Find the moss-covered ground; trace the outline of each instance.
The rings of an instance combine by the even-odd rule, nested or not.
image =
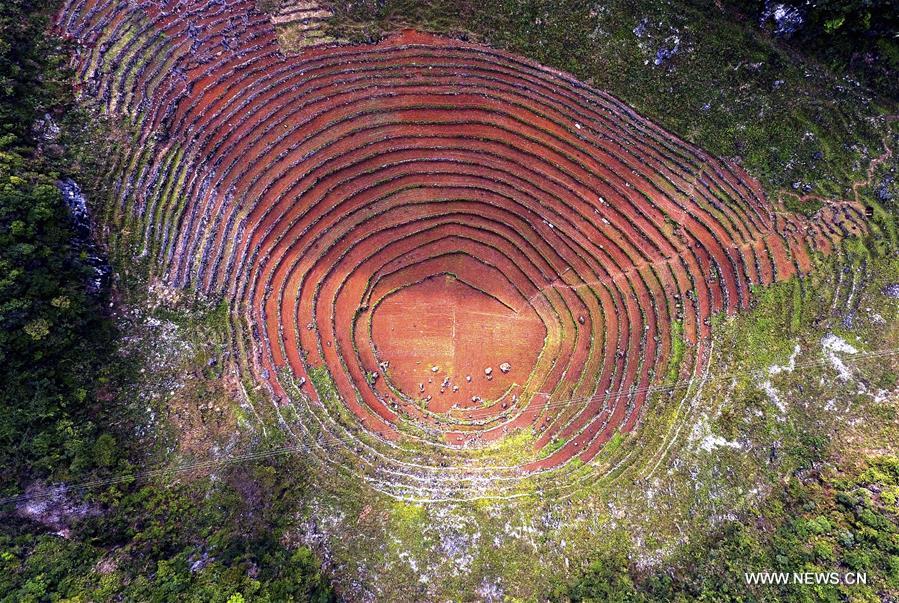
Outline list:
[[[234,309],[219,301],[168,288],[154,279],[138,233],[101,231],[116,272],[111,316],[122,338],[97,383],[91,403],[117,409],[94,447],[100,483],[77,494],[102,512],[74,525],[74,538],[64,539],[22,521],[0,532],[1,591],[7,600],[300,600],[330,597],[318,563],[347,600],[785,600],[887,600],[899,596],[899,542],[896,529],[899,344],[899,306],[885,291],[899,281],[898,193],[895,155],[868,170],[886,143],[896,150],[897,124],[879,116],[896,112],[896,99],[883,98],[710,2],[510,2],[506,0],[413,2],[328,2],[335,15],[327,35],[352,41],[371,40],[404,25],[478,39],[564,70],[623,99],[645,115],[713,153],[739,159],[788,210],[811,214],[829,199],[855,199],[873,207],[870,236],[845,241],[831,257],[817,257],[813,274],[754,291],[752,309],[735,316],[715,316],[712,356],[706,371],[690,380],[678,364],[690,352],[677,336],[665,380],[684,387],[654,394],[635,433],[615,435],[594,462],[568,475],[576,486],[551,496],[527,484],[516,499],[423,504],[384,496],[348,475],[313,464],[281,428],[296,417],[274,405],[261,388],[229,371]],[[80,176],[101,222],[112,215],[105,162],[134,142],[129,124],[109,124],[91,108],[71,108],[61,119],[72,174]],[[747,588],[743,571],[868,571],[865,587]],[[512,459],[531,444],[526,433],[497,454]],[[315,388],[328,393],[328,376],[316,374]]]

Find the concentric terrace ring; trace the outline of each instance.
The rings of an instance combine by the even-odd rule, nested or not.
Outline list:
[[[60,14],[57,26],[78,43],[77,69],[85,90],[107,113],[129,117],[142,144],[117,158],[108,175],[116,196],[106,220],[120,232],[139,233],[139,250],[169,284],[227,298],[235,318],[234,358],[241,375],[269,390],[279,408],[312,408],[303,425],[315,453],[359,468],[371,483],[402,484],[403,492],[437,490],[449,481],[510,480],[592,460],[614,434],[631,432],[653,387],[689,375],[705,362],[712,313],[747,307],[751,285],[773,282],[810,269],[809,243],[819,246],[857,226],[851,211],[831,230],[773,214],[757,183],[733,162],[716,159],[649,122],[620,101],[557,71],[485,46],[408,31],[371,46],[330,46],[287,57],[279,49],[271,24],[251,0],[230,2],[71,0]],[[490,452],[524,433],[529,453],[503,465]]]

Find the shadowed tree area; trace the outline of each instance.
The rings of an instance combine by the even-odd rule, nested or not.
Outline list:
[[[3,468],[0,495],[17,496],[27,488],[32,500],[0,506],[0,601],[93,600],[125,599],[151,601],[332,601],[333,595],[310,548],[283,546],[284,520],[303,502],[303,478],[275,458],[224,471],[215,482],[203,476],[167,488],[127,481],[107,488],[82,491],[62,485],[137,473],[135,444],[121,428],[128,423],[126,405],[115,397],[115,385],[133,370],[114,355],[119,336],[106,309],[111,296],[104,280],[98,279],[96,249],[85,240],[86,224],[72,217],[58,185],[61,179],[80,176],[65,145],[65,128],[78,123],[68,113],[73,103],[65,46],[47,32],[54,3],[13,0],[0,5],[0,405],[0,464]]]
[[[135,435],[132,401],[124,393],[142,367],[118,354],[123,338],[110,305],[118,303],[120,282],[97,281],[98,251],[66,204],[58,183],[67,179],[95,180],[75,158],[71,134],[88,126],[73,97],[66,43],[46,33],[55,2],[8,0],[0,5],[0,465],[0,497],[34,496],[0,506],[0,602],[64,600],[213,601],[331,601],[338,598],[328,581],[321,551],[303,545],[294,520],[309,504],[308,476],[292,456],[277,455],[151,480],[133,478],[150,468],[146,441]],[[632,50],[655,35],[647,60],[660,62],[621,86],[633,104],[666,120],[666,124],[722,154],[747,154],[747,162],[781,186],[798,175],[763,168],[794,156],[845,164],[848,151],[828,137],[831,115],[801,100],[795,113],[763,120],[745,132],[732,123],[755,119],[758,100],[705,102],[708,90],[734,90],[746,80],[753,90],[778,90],[781,71],[789,71],[787,87],[805,78],[788,60],[791,52],[801,53],[835,73],[847,72],[883,98],[899,98],[897,12],[892,2],[825,2],[796,8],[802,23],[787,34],[766,4],[733,0],[710,31],[722,33],[703,57],[731,44],[746,49],[766,65],[753,71],[729,69],[683,86],[660,82],[690,69],[718,69],[706,57],[693,61],[673,33],[641,34],[659,21],[622,9],[614,31],[599,31],[585,3],[443,1],[411,4],[403,1],[335,3],[335,31],[346,39],[368,39],[399,24],[429,24],[438,31],[453,31],[465,24],[489,41],[584,76],[594,72],[601,87],[643,56],[597,52],[583,40],[604,38]],[[879,601],[899,597],[899,460],[891,456],[870,459],[866,465],[838,470],[822,468],[825,443],[808,441],[806,468],[744,515],[747,519],[696,537],[658,565],[643,566],[625,538],[570,583],[559,584],[548,598],[563,601]],[[869,582],[865,586],[757,587],[746,585],[746,571],[865,572]],[[277,452],[283,441],[260,437],[245,446],[255,453]],[[821,149],[796,142],[797,132],[807,128],[821,133]],[[713,3],[684,2],[684,15],[706,13]],[[99,479],[102,487],[77,488],[72,486]],[[758,42],[769,34],[777,45]],[[848,129],[862,123],[850,115]]]
[[[706,540],[690,545],[673,558],[669,567],[659,572],[640,571],[628,557],[626,543],[616,554],[597,559],[586,573],[562,591],[558,600],[593,601],[847,601],[891,601],[899,591],[899,459],[890,456],[871,459],[869,464],[854,471],[831,471],[794,477],[785,484],[783,492],[774,494],[748,516],[757,515],[757,520],[746,524],[732,523]],[[811,572],[865,575],[867,584],[761,586],[747,584],[746,574],[756,572]]]

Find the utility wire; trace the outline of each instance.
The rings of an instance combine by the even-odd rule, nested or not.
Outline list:
[[[217,459],[193,462],[173,467],[163,466],[102,479],[90,480],[67,486],[69,490],[84,491],[146,479],[168,476],[173,476],[197,470],[218,468],[246,461],[262,460],[281,455],[305,451],[304,447],[295,445],[274,448],[269,450],[244,453]],[[653,386],[641,388],[635,388],[616,394],[611,393],[593,396],[571,398],[544,405],[543,408],[557,408],[566,407],[573,403],[632,396],[643,393],[669,392],[689,387],[692,381],[684,381],[665,386]],[[24,493],[20,495],[0,498],[0,506],[15,505],[28,501],[49,498],[49,494],[33,493]],[[842,353],[844,357],[857,358],[890,356],[899,354],[899,348],[886,349],[852,353]],[[793,364],[793,369],[814,367],[830,362],[830,358]]]

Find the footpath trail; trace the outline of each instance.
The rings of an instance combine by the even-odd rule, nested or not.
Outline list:
[[[106,219],[113,242],[150,259],[154,272],[170,285],[226,298],[232,311],[232,358],[242,377],[269,392],[279,411],[292,405],[309,413],[299,428],[323,462],[355,463],[369,482],[422,493],[470,483],[507,482],[592,460],[614,434],[632,431],[651,392],[672,372],[686,382],[707,362],[713,313],[748,308],[751,285],[772,283],[810,270],[810,253],[864,229],[863,215],[847,207],[809,219],[775,214],[758,183],[734,162],[720,160],[658,127],[615,98],[556,70],[487,46],[406,30],[376,44],[357,46],[318,42],[295,55],[282,53],[273,22],[249,0],[168,0],[125,4],[111,0],[68,0],[56,25],[78,48],[74,62],[86,101],[134,125],[140,142],[115,158],[106,179],[112,194]],[[521,432],[533,436],[529,453],[510,462],[487,453]]]

